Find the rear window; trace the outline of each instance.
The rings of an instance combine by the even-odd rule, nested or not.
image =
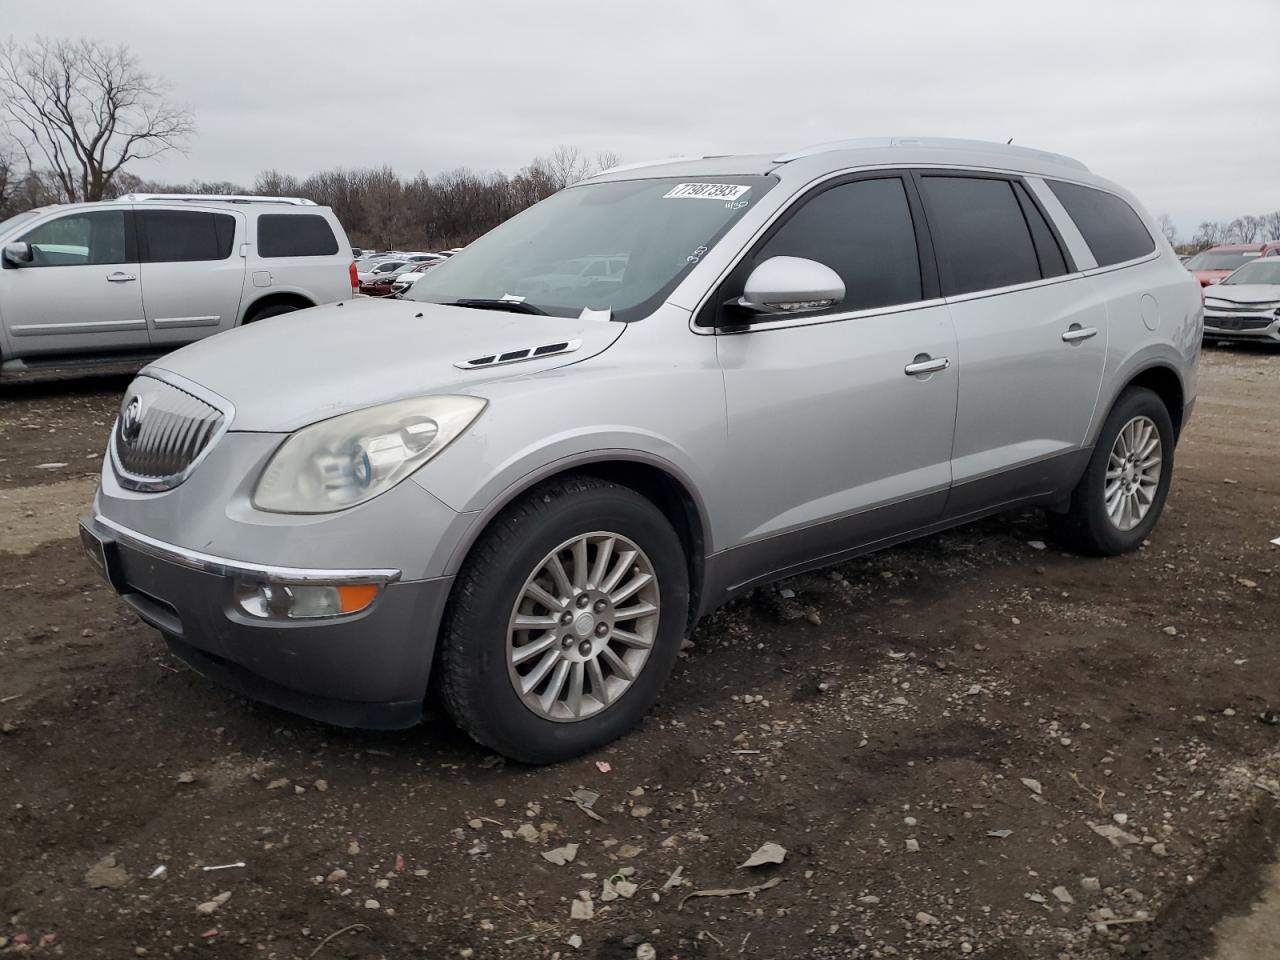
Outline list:
[[[1071,217],[1101,267],[1132,260],[1147,255],[1155,250],[1155,242],[1138,215],[1129,204],[1117,196],[1095,189],[1065,182],[1049,180],[1048,185]]]
[[[1004,179],[929,175],[921,178],[931,233],[936,247],[944,295],[951,296],[1040,280],[1042,276],[1039,258],[1030,230],[1012,183]]]
[[[185,262],[223,260],[231,255],[235,231],[235,219],[233,215],[198,211],[142,210],[136,212],[141,262]]]
[[[257,228],[258,255],[265,258],[283,257],[331,256],[337,254],[339,247],[336,237],[324,217],[316,214],[265,214],[258,217]]]

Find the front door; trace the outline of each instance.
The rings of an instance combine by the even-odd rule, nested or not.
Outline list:
[[[5,262],[0,273],[0,307],[14,353],[19,357],[55,354],[98,354],[145,349],[149,342],[143,308],[130,210],[124,208],[86,210],[48,217],[18,238],[32,245],[33,262],[19,266]]]
[[[244,239],[244,218],[241,214],[193,209],[155,209],[140,203],[134,208],[142,266],[143,302],[152,345],[162,348],[174,347],[234,327],[238,316],[246,263],[239,251]]]
[[[738,295],[752,267],[774,256],[804,257],[830,266],[845,281],[845,299],[826,312],[759,322],[737,332],[722,329],[716,341],[726,389],[730,469],[724,493],[732,524],[729,565],[731,588],[820,562],[930,524],[941,515],[951,481],[950,461],[956,410],[958,374],[955,332],[946,306],[938,298],[926,239],[916,231],[921,215],[910,177],[880,173],[823,186],[800,200],[734,271],[716,296],[718,304]]]

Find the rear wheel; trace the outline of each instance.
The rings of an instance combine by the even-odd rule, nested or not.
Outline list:
[[[542,485],[503,512],[475,545],[456,583],[442,635],[439,681],[447,707],[459,725],[480,742],[515,760],[543,764],[573,757],[615,739],[635,724],[653,705],[674,664],[687,622],[689,595],[686,559],[679,539],[666,517],[649,501],[629,488],[590,477],[572,477]]]
[[[1136,549],[1155,527],[1167,498],[1173,468],[1174,432],[1169,412],[1159,396],[1147,388],[1131,388],[1117,401],[1100,432],[1088,466],[1072,495],[1068,512],[1052,517],[1056,539],[1077,552],[1099,555],[1115,555]]]

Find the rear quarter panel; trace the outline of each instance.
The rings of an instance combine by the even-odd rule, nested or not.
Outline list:
[[[1090,270],[1091,279],[1108,310],[1109,340],[1101,395],[1087,438],[1091,446],[1116,400],[1134,377],[1151,367],[1164,365],[1177,373],[1182,385],[1184,408],[1194,402],[1197,389],[1197,373],[1203,328],[1203,314],[1199,284],[1177,260],[1171,250],[1161,250],[1158,241],[1159,256],[1133,266]],[[1172,411],[1180,419],[1184,411]]]

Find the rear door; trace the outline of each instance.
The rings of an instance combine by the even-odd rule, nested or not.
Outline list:
[[[34,262],[19,267],[5,262],[0,273],[0,305],[14,354],[19,357],[43,354],[104,353],[134,350],[148,346],[131,212],[123,203],[118,209],[84,209],[47,218],[16,239],[32,244]]]
[[[941,283],[956,330],[961,367],[953,463],[953,488],[946,512],[955,518],[1003,503],[1058,491],[1078,473],[1086,435],[1101,385],[1107,342],[1107,311],[1090,281],[1079,273],[1041,207],[1020,178],[967,171],[929,171],[916,175],[937,259]]]
[[[732,519],[729,579],[733,588],[931,524],[941,515],[951,480],[950,463],[957,397],[956,341],[947,308],[939,297],[926,235],[916,232],[921,216],[909,175],[881,172],[832,182],[801,197],[714,294],[712,308],[740,296],[746,277],[756,265],[774,256],[804,257],[830,266],[845,281],[846,298],[826,312],[783,319],[766,318],[738,330],[720,329],[716,343],[726,391],[730,469],[723,496]]]
[[[233,327],[237,320],[246,264],[239,251],[244,238],[244,216],[237,212],[157,208],[137,203],[135,210],[142,271],[142,296],[151,343],[161,348],[174,347]]]

